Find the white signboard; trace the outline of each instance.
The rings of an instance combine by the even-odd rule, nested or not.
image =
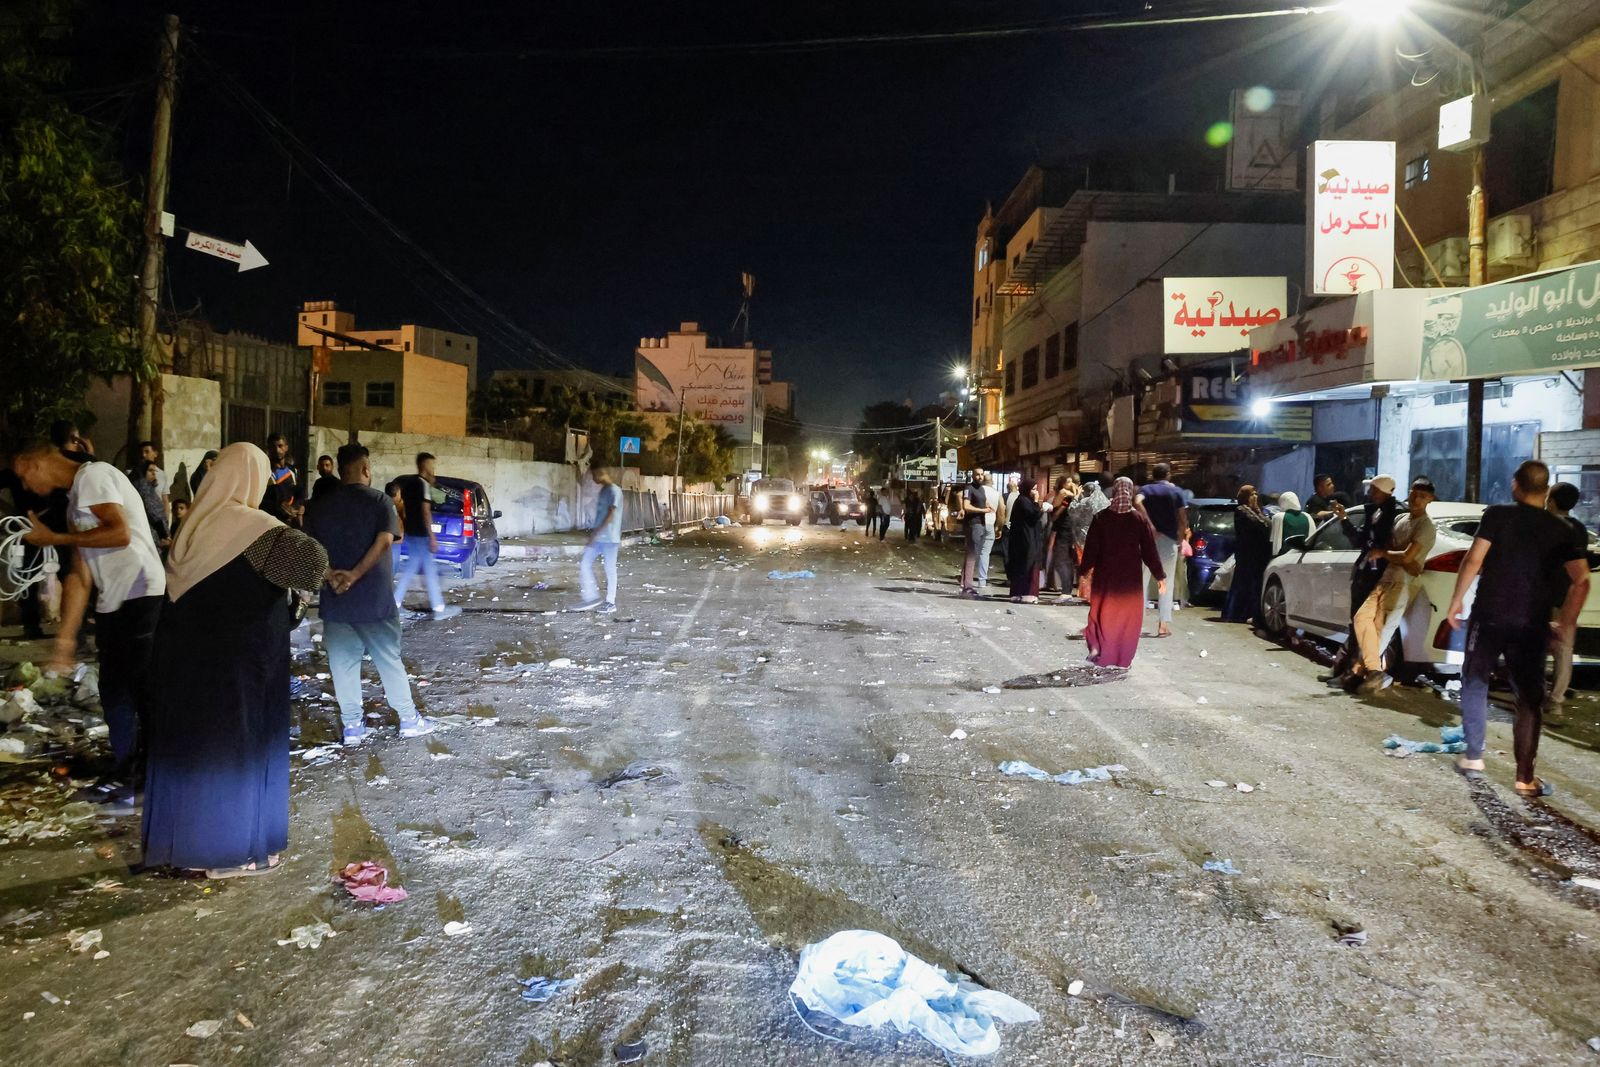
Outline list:
[[[1281,320],[1287,312],[1287,278],[1261,276],[1257,277],[1164,278],[1163,329],[1165,353],[1225,353],[1249,348],[1249,330]]]
[[[1392,287],[1395,237],[1395,144],[1389,141],[1314,141],[1310,149],[1307,174],[1308,193],[1307,258],[1309,274],[1307,292],[1316,295],[1347,295]]]
[[[756,377],[756,349],[707,349],[702,335],[671,335],[670,346],[636,349],[635,399],[639,410],[676,413],[681,405],[687,413],[703,421],[724,427],[741,443],[759,443],[756,426],[760,408]]]
[[[1295,191],[1298,187],[1298,157],[1301,93],[1297,90],[1274,91],[1257,88],[1233,91],[1231,103],[1232,136],[1227,149],[1228,189],[1234,191]]]

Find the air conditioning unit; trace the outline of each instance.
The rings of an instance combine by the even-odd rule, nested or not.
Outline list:
[[[1451,237],[1426,247],[1425,252],[1442,279],[1448,285],[1457,285],[1465,282],[1469,276],[1468,263],[1468,242],[1466,237]]]
[[[1526,267],[1534,264],[1533,222],[1530,215],[1514,214],[1499,217],[1489,222],[1487,234],[1487,261],[1490,266],[1503,266]]]

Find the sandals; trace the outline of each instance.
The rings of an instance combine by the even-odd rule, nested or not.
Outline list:
[[[1531,783],[1514,782],[1513,788],[1518,795],[1527,798],[1534,798],[1552,795],[1554,791],[1550,785],[1536,776]]]
[[[252,863],[247,865],[224,868],[210,868],[203,870],[206,878],[216,880],[264,875],[279,869],[282,863],[279,856],[270,856],[265,867]]]
[[[1471,782],[1481,782],[1486,780],[1486,775],[1484,770],[1480,768],[1472,768],[1464,766],[1464,760],[1458,759],[1452,762],[1452,767],[1456,773]]]

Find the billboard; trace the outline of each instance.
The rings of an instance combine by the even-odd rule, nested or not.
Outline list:
[[[1423,312],[1423,345],[1419,378],[1426,380],[1448,380],[1543,373],[1600,366],[1600,261],[1569,268],[1530,279],[1526,277],[1430,297]]]
[[[1163,280],[1164,294],[1163,351],[1168,354],[1191,353],[1228,353],[1249,347],[1249,330],[1281,320],[1287,308],[1287,278],[1259,276],[1254,277],[1167,278]]]
[[[685,412],[707,423],[721,426],[744,443],[759,443],[759,390],[756,384],[759,351],[753,348],[722,349],[706,347],[704,335],[671,335],[662,346],[636,349],[635,397],[638,410],[677,413],[681,401]]]
[[[1234,90],[1231,99],[1232,136],[1227,147],[1228,190],[1233,191],[1295,191],[1298,187],[1298,141],[1302,93],[1297,90],[1269,90],[1259,87],[1247,90]]]
[[[1316,295],[1347,295],[1392,287],[1395,237],[1395,146],[1393,141],[1315,141],[1309,149],[1307,188],[1308,217],[1307,232],[1308,293]]]
[[[1194,368],[1182,373],[1181,434],[1189,438],[1219,438],[1233,440],[1269,440],[1307,442],[1312,440],[1313,404],[1273,403],[1257,411],[1247,377],[1235,374],[1228,368]]]

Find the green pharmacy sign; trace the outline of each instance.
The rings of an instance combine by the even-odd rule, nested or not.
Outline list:
[[[1426,380],[1451,380],[1549,373],[1600,366],[1600,266],[1599,262],[1430,297],[1423,312],[1423,342],[1419,378]]]

